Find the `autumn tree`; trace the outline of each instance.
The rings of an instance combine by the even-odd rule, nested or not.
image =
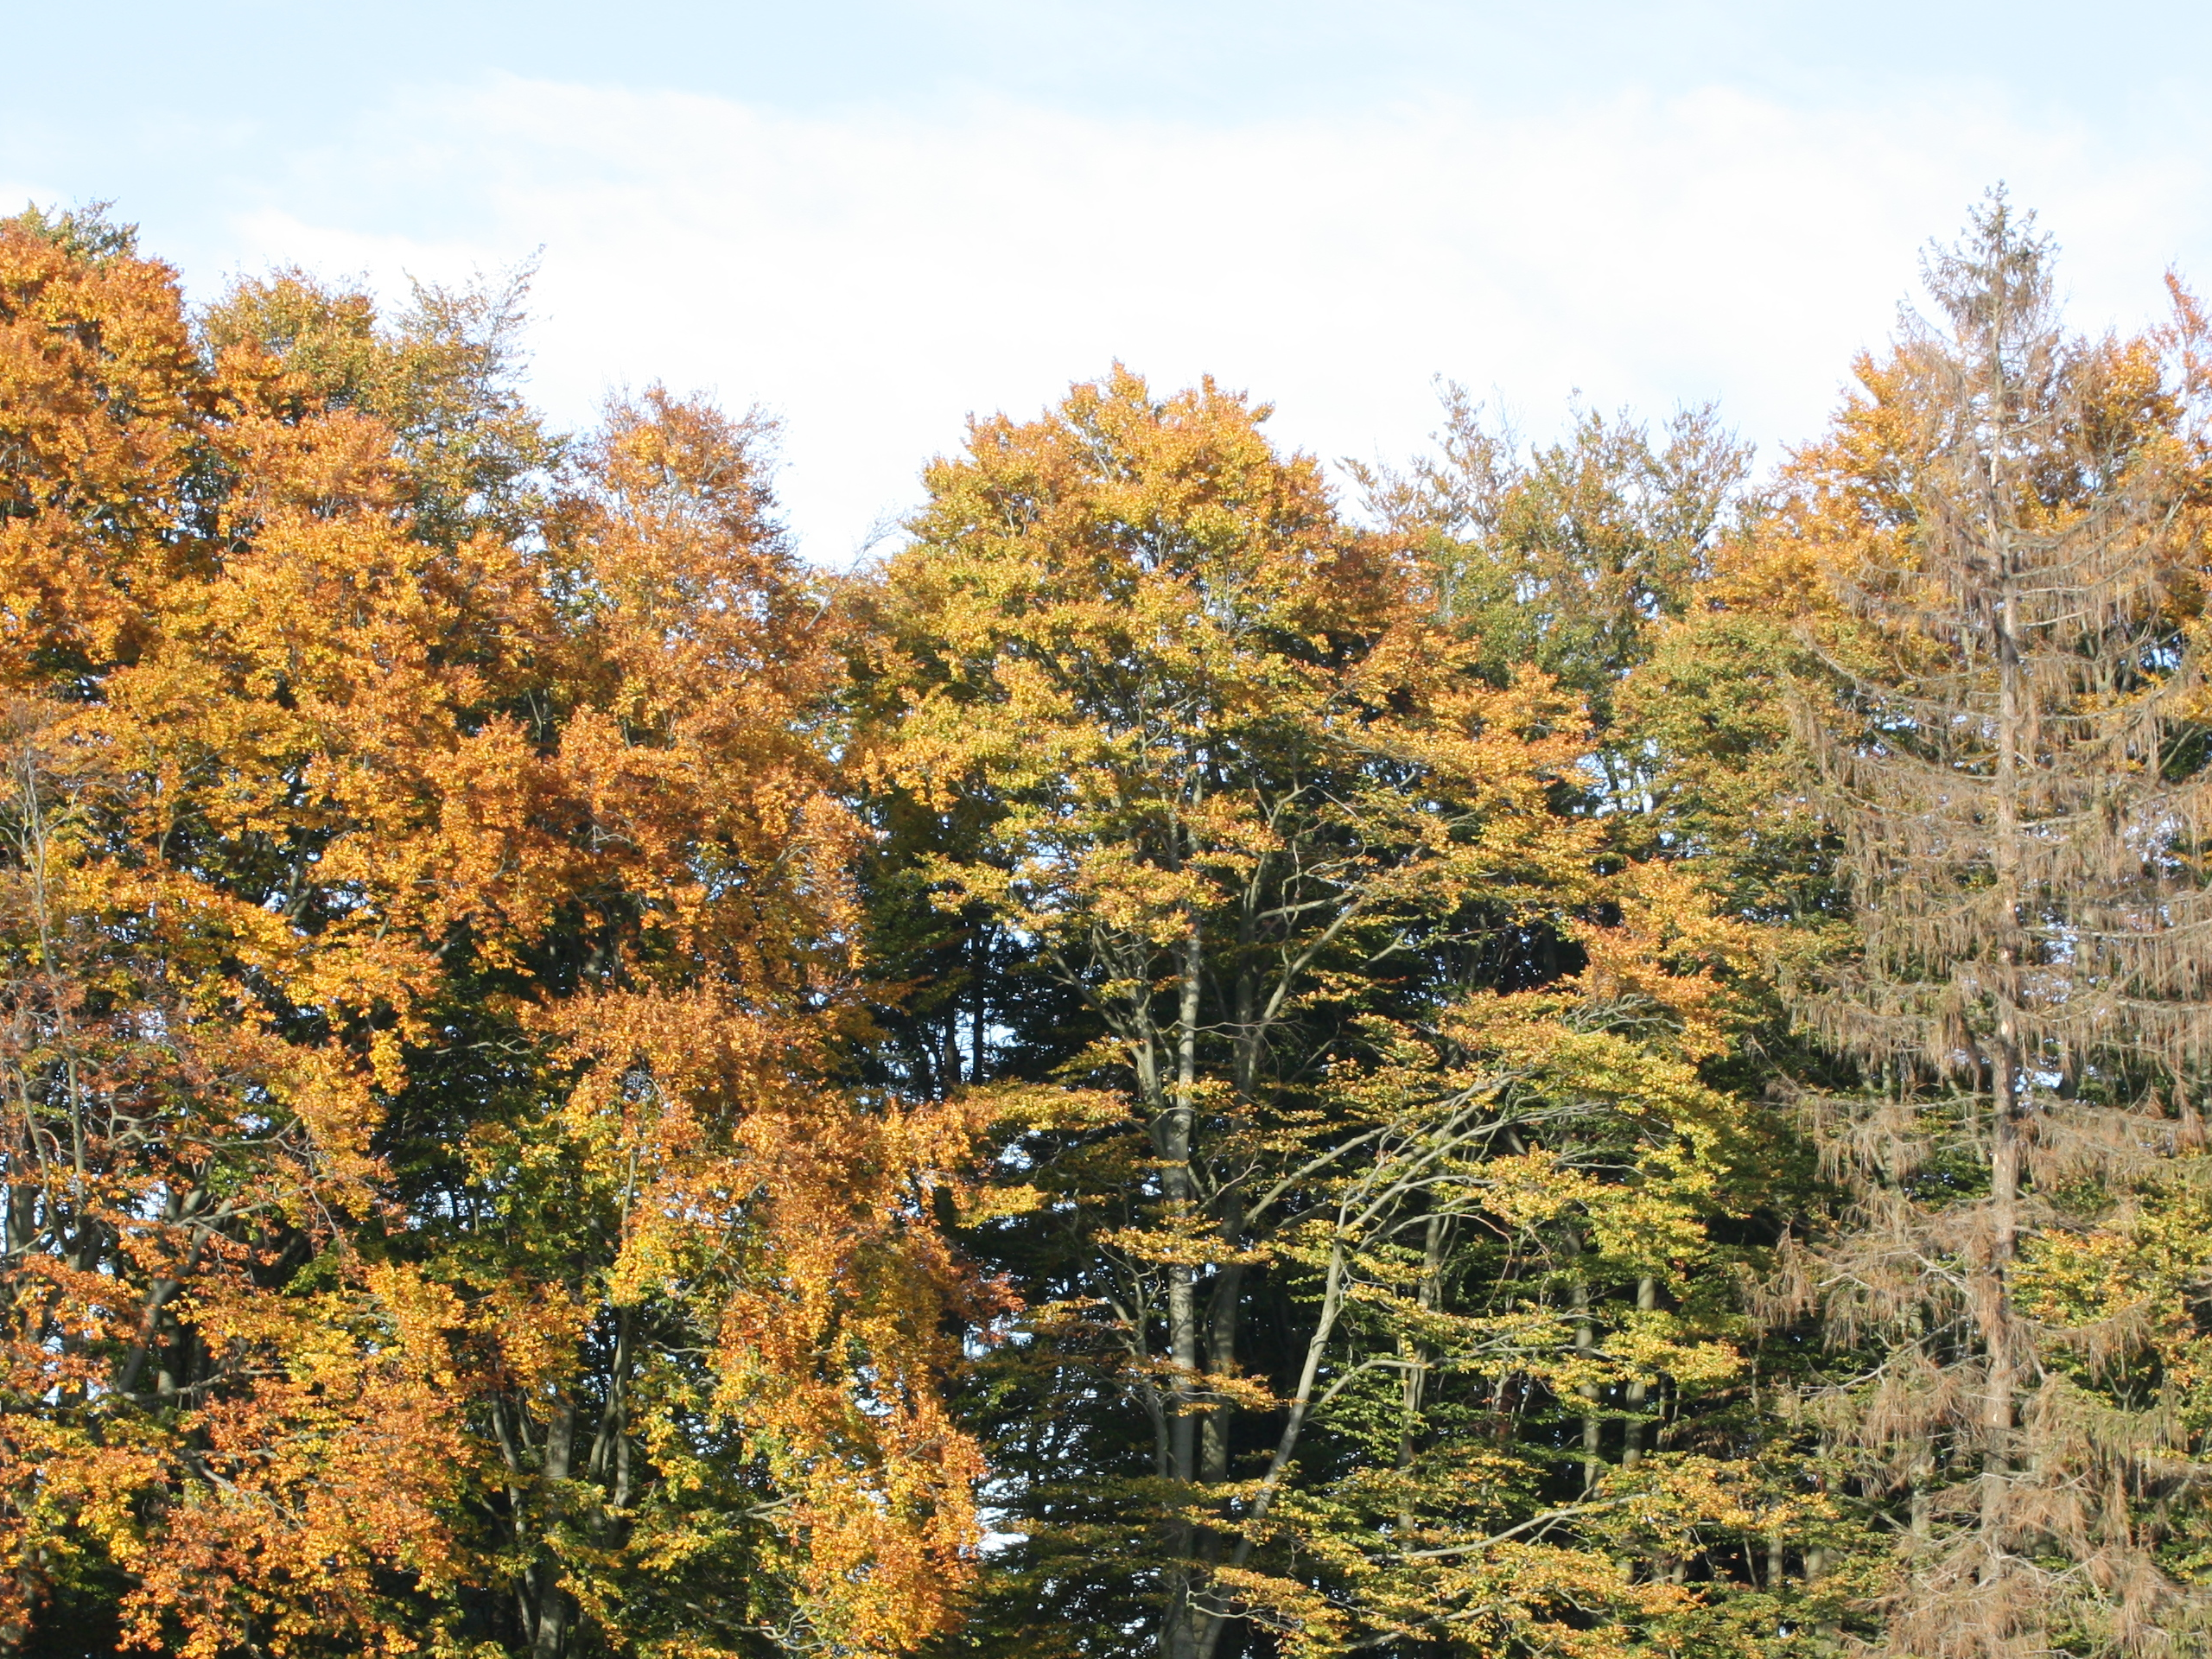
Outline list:
[[[479,532],[510,540],[529,533],[564,445],[521,395],[519,383],[530,271],[518,270],[493,283],[453,289],[413,282],[409,303],[391,317],[380,316],[372,298],[294,269],[236,281],[193,321],[204,355],[242,353],[279,375],[281,407],[291,416],[352,411],[373,418],[391,434],[396,453],[395,486],[404,493],[410,534],[449,542]]]
[[[22,1647],[49,1618],[196,1653],[247,1639],[281,1648],[340,1631],[385,1648],[415,1598],[390,1592],[395,1571],[434,1595],[454,1564],[441,1513],[462,1465],[439,1294],[404,1268],[349,1259],[344,1238],[374,1211],[375,1009],[392,998],[394,957],[284,877],[330,849],[329,751],[302,739],[320,674],[282,636],[304,620],[266,609],[273,563],[376,571],[394,552],[377,435],[344,423],[308,430],[267,419],[198,358],[169,274],[105,221],[28,216],[1,229],[0,348],[9,365],[7,935],[6,1535],[10,1641]],[[235,648],[249,614],[274,658]],[[397,663],[397,704],[422,685]]]
[[[1812,1098],[1830,1164],[1852,1194],[1846,1230],[1799,1256],[1795,1295],[1823,1309],[1834,1341],[1870,1353],[1868,1372],[1816,1401],[1819,1421],[1858,1453],[1865,1490],[1897,1497],[1903,1540],[1883,1618],[1889,1650],[1923,1656],[2164,1651],[2199,1638],[2186,1518],[2201,1475],[2187,1426],[2193,1350],[2177,1281],[2124,1266],[2161,1233],[2160,1211],[2190,1190],[2211,1009],[2204,979],[2203,760],[2202,323],[2184,294],[2171,330],[2133,339],[2080,340],[2063,332],[2053,302],[2050,245],[1999,194],[1978,212],[1967,240],[1928,262],[1936,321],[1909,317],[1891,355],[1860,363],[1859,387],[1827,439],[1797,455],[1763,554],[1803,574],[1795,607],[1818,665],[1797,686],[1821,807],[1840,838],[1855,925],[1838,962],[1800,983],[1797,1007],[1824,1040],[1865,1067],[1865,1090]]]
[[[440,1269],[488,1313],[479,1423],[499,1457],[486,1503],[494,1554],[521,1570],[498,1587],[488,1614],[541,1656],[626,1643],[706,1653],[831,1643],[849,1650],[906,1649],[947,1618],[972,1545],[973,1449],[938,1402],[946,1307],[968,1294],[929,1224],[927,1173],[965,1160],[963,1119],[853,1096],[835,1081],[861,1025],[850,989],[855,820],[836,797],[821,718],[842,665],[824,611],[768,513],[763,427],[658,393],[612,410],[548,519],[540,634],[479,755],[441,782],[465,925],[448,951],[448,998],[416,1050],[419,1083],[395,1100],[388,1137]]]
[[[1655,930],[1633,946],[1574,919],[1602,910],[1598,831],[1555,809],[1586,739],[1579,710],[1541,674],[1485,677],[1477,649],[1436,625],[1422,567],[1402,546],[1344,524],[1309,459],[1277,454],[1248,404],[1209,385],[1164,399],[1122,370],[1035,422],[979,421],[964,456],[937,464],[912,543],[858,599],[880,639],[874,678],[888,828],[923,842],[898,897],[925,888],[1002,970],[974,982],[965,1062],[916,1044],[904,1064],[990,1091],[1009,1126],[997,1217],[975,1215],[971,1246],[1013,1271],[1031,1309],[976,1381],[999,1463],[999,1525],[1022,1538],[995,1556],[978,1637],[1114,1651],[1134,1635],[1177,1659],[1266,1645],[1431,1638],[1479,1623],[1501,1593],[1525,1604],[1503,1642],[1548,1639],[1590,1607],[1638,1604],[1635,1575],[1557,1543],[1617,1455],[1585,1440],[1592,1397],[1657,1359],[1694,1385],[1732,1363],[1713,1325],[1660,1306],[1659,1273],[1685,1298],[1729,1107],[1696,1083],[1696,1052],[1662,1052],[1706,1023],[1716,942]],[[1592,1303],[1592,1283],[1626,1283],[1626,1320]],[[1586,982],[1573,971],[1594,951],[1617,968]],[[1600,1341],[1625,1323],[1638,1357]]]
[[[1752,456],[1709,405],[1681,410],[1656,432],[1631,415],[1576,409],[1566,434],[1548,443],[1530,443],[1454,382],[1442,384],[1443,423],[1429,451],[1402,467],[1347,461],[1367,513],[1417,550],[1440,621],[1476,642],[1487,672],[1497,677],[1535,666],[1581,698],[1597,737],[1590,759],[1609,810],[1641,805],[1637,743],[1615,735],[1615,698],[1622,680],[1649,656],[1662,624],[1690,612],[1703,588],[1716,538],[1739,510]]]
[[[1751,455],[1708,406],[1681,410],[1656,429],[1630,415],[1578,410],[1560,438],[1532,444],[1455,385],[1445,384],[1445,423],[1428,452],[1402,466],[1349,464],[1367,514],[1407,540],[1426,568],[1438,620],[1476,645],[1483,672],[1496,679],[1532,661],[1580,693],[1589,713],[1586,744],[1561,804],[1600,830],[1605,866],[1625,870],[1648,861],[1675,870],[1682,904],[1756,929],[1759,968],[1729,973],[1727,1038],[1703,1046],[1694,1071],[1701,1085],[1733,1099],[1726,1115],[1756,1149],[1708,1217],[1704,1283],[1724,1262],[1753,1274],[1788,1220],[1821,1201],[1812,1151],[1786,1117],[1758,1104],[1780,1081],[1839,1082],[1850,1071],[1796,1031],[1776,982],[1847,930],[1827,832],[1807,804],[1783,682],[1802,649],[1769,589],[1789,574],[1745,552],[1768,508],[1749,478]],[[1579,1425],[1585,1440],[1618,1446],[1624,1465],[1643,1455],[1631,1411],[1669,1388],[1665,1440],[1736,1471],[1756,1521],[1688,1527],[1674,1546],[1647,1558],[1670,1576],[1706,1584],[1725,1612],[1696,1639],[1773,1643],[1832,1619],[1852,1596],[1864,1526],[1822,1496],[1833,1475],[1802,1429],[1762,1408],[1762,1389],[1780,1378],[1826,1378],[1837,1363],[1794,1332],[1774,1332],[1731,1377],[1707,1370],[1687,1392],[1656,1379],[1577,1386],[1599,1403]],[[1637,1274],[1624,1289],[1628,1307],[1665,1300],[1664,1275]],[[1689,1640],[1690,1624],[1647,1620],[1642,1640]],[[1605,1265],[1595,1262],[1599,1327],[1606,1317]]]
[[[31,219],[0,230],[0,352],[6,378],[10,779],[5,899],[5,1378],[0,1383],[7,1641],[20,1650],[105,1620],[110,1642],[164,1651],[747,1651],[816,1640],[857,1652],[908,1649],[944,1620],[964,1577],[975,1456],[937,1402],[947,1305],[969,1291],[927,1224],[929,1172],[963,1157],[963,1122],[840,1086],[853,1033],[851,818],[832,783],[828,706],[842,664],[764,491],[758,429],[658,392],[618,409],[565,474],[499,366],[499,302],[426,297],[392,330],[353,297],[288,276],[239,288],[192,332],[168,272],[95,226]]]

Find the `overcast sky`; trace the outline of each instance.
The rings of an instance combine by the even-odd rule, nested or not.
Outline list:
[[[2076,323],[2135,325],[2153,314],[2169,264],[2212,283],[2212,8],[2177,4],[1901,3],[1300,3],[1300,0],[934,0],[353,4],[0,1],[0,202],[112,200],[202,297],[235,272],[296,262],[395,291],[408,273],[447,281],[537,257],[535,391],[561,421],[582,424],[610,388],[655,380],[778,410],[787,422],[782,496],[810,555],[842,563],[876,523],[914,504],[921,462],[957,444],[968,411],[1031,411],[1118,357],[1168,386],[1207,372],[1275,404],[1281,438],[1326,456],[1404,454],[1432,427],[1438,373],[1492,394],[1541,433],[1570,398],[1651,412],[1712,397],[1767,456],[1823,419],[1859,347],[1879,343],[1915,283],[1918,251],[1999,178],[2060,238]]]

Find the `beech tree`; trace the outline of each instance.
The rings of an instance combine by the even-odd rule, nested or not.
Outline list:
[[[1310,461],[1273,450],[1253,409],[1209,385],[1164,399],[1121,370],[1033,423],[978,422],[965,455],[931,469],[932,500],[867,605],[884,640],[875,683],[894,825],[927,839],[914,865],[950,915],[1019,940],[1027,970],[976,1000],[969,1081],[995,1058],[1014,1215],[978,1223],[972,1247],[1014,1268],[1030,1313],[987,1380],[1003,1479],[1000,1525],[1027,1536],[995,1566],[995,1605],[1023,1639],[1116,1649],[1133,1632],[1178,1659],[1281,1642],[1316,1652],[1348,1640],[1428,1639],[1483,1625],[1512,1599],[1511,1642],[1563,1642],[1580,1608],[1684,1599],[1549,1535],[1630,1501],[1599,1496],[1609,1389],[1635,1414],[1660,1370],[1699,1387],[1736,1363],[1690,1279],[1731,1108],[1697,1082],[1698,1029],[1708,1030],[1719,944],[1680,886],[1671,924],[1586,930],[1575,916],[1639,900],[1637,878],[1600,875],[1599,828],[1554,806],[1588,741],[1579,709],[1541,674],[1487,681],[1476,648],[1440,626],[1414,559],[1340,521]],[[1678,1516],[1743,1506],[1709,1486],[1676,1499]],[[1056,1028],[1026,1027],[1020,1004],[1054,992]],[[1578,1454],[1541,1448],[1565,1403]],[[1624,1318],[1592,1296],[1609,1281],[1629,1288]]]
[[[764,492],[759,429],[657,391],[617,409],[562,478],[521,479],[517,457],[552,455],[443,313],[391,335],[355,301],[289,279],[231,296],[194,344],[169,273],[114,236],[35,219],[0,227],[0,367],[10,425],[0,614],[9,632],[1,1165],[6,1373],[0,1379],[0,1633],[18,1651],[89,1628],[91,1642],[180,1653],[458,1650],[752,1652],[770,1643],[905,1651],[944,1622],[969,1569],[975,1452],[939,1403],[947,1311],[970,1290],[925,1221],[931,1173],[965,1157],[963,1119],[857,1095],[836,1080],[854,1033],[852,820],[833,786],[825,710],[841,659]]]
[[[1688,613],[1706,583],[1716,537],[1738,509],[1752,456],[1709,405],[1680,410],[1656,433],[1631,416],[1576,410],[1567,435],[1548,444],[1529,444],[1455,383],[1442,386],[1444,421],[1429,453],[1403,467],[1346,462],[1369,514],[1417,550],[1440,622],[1471,641],[1492,678],[1536,667],[1580,699],[1597,737],[1588,760],[1605,810],[1637,811],[1648,788],[1639,746],[1631,734],[1617,734],[1616,697],[1624,678],[1648,657],[1662,624]]]

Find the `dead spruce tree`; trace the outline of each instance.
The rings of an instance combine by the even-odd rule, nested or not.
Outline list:
[[[1777,570],[1796,560],[1815,668],[1799,678],[1797,710],[1853,899],[1857,940],[1848,962],[1802,990],[1800,1013],[1823,1040],[1864,1067],[1866,1092],[1814,1107],[1823,1151],[1852,1202],[1836,1237],[1797,1256],[1792,1302],[1821,1311],[1832,1343],[1870,1356],[1866,1375],[1822,1401],[1830,1434],[1891,1512],[1904,1541],[1897,1573],[1877,1605],[1885,1649],[1916,1657],[2205,1652],[2202,1605],[2158,1564],[2163,1526],[2191,1479],[2166,1389],[2124,1313],[2072,1321],[2050,1318],[2020,1291],[2028,1265],[2175,1180],[2195,1147],[2212,1014],[2212,893],[2206,889],[2206,671],[2197,631],[2202,562],[2202,321],[2178,288],[2177,324],[2137,340],[2066,334],[2052,296],[2050,243],[1998,193],[1976,213],[1966,239],[1926,262],[1935,321],[1908,315],[1892,356],[1859,365],[1861,385],[1827,441],[1796,458],[1792,499],[1770,537]]]

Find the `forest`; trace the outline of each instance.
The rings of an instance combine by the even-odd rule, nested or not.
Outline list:
[[[1169,390],[1115,364],[1040,413],[974,417],[886,553],[843,572],[807,563],[773,497],[776,422],[652,385],[563,432],[525,395],[526,284],[418,285],[401,305],[296,269],[236,279],[205,305],[105,207],[24,211],[0,230],[0,1655],[479,1659],[2037,1659],[2212,1653],[2212,318],[2177,276],[2154,327],[2083,334],[2062,317],[2055,245],[1999,192],[1924,257],[1925,293],[1853,364],[1828,426],[1763,465],[1710,406],[1651,420],[1579,406],[1536,442],[1451,384],[1425,453],[1327,464],[1270,439],[1268,405],[1210,381]]]

